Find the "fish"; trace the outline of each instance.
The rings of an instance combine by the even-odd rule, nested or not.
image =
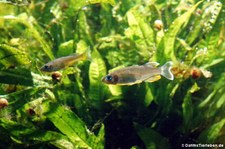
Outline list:
[[[49,62],[41,67],[40,70],[44,72],[53,72],[58,71],[67,67],[74,65],[76,62],[84,60],[91,60],[90,48],[83,53],[81,54],[75,54],[63,57],[61,57]]]
[[[173,62],[169,61],[162,66],[160,67],[156,67],[160,64],[156,62],[149,62],[143,65],[135,65],[123,68],[113,71],[102,78],[102,82],[112,85],[131,85],[138,84],[144,82],[154,82],[160,79],[161,77],[161,75],[170,80],[174,80],[174,76],[171,71],[172,63]]]

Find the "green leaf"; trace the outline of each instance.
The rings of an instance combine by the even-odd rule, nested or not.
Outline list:
[[[25,137],[28,138],[31,140],[34,140],[36,143],[37,141],[42,143],[44,142],[49,143],[55,146],[56,147],[66,149],[74,149],[76,145],[72,143],[69,139],[69,138],[62,134],[57,132],[52,131],[48,131],[38,130],[37,131]]]
[[[99,131],[96,137],[97,137],[95,143],[96,141],[95,148],[96,148],[100,147],[98,148],[104,148],[104,146],[103,146],[105,143],[105,127],[102,123],[102,126],[101,126]]]
[[[17,6],[21,6],[28,5],[30,2],[27,0],[21,0],[23,1],[19,0],[15,0],[11,1],[5,0],[0,0],[0,3],[7,4],[16,5]]]
[[[37,85],[38,86],[49,86],[49,83],[45,82],[48,81],[52,78],[48,77],[40,76],[40,75],[33,73],[29,70],[21,68],[17,68],[15,69],[0,70],[0,82],[6,84],[11,84],[29,86]]]
[[[78,38],[81,38],[79,39],[75,39],[79,41],[81,41],[79,40],[82,39],[83,40],[89,45],[92,46],[93,44],[93,35],[92,37],[91,27],[88,22],[87,16],[86,16],[85,12],[81,11],[78,15],[78,19],[79,21],[77,23],[76,34],[78,35],[75,35],[80,37]]]
[[[129,10],[126,15],[129,26],[130,27],[125,30],[125,35],[133,40],[134,40],[140,51],[140,55],[144,56],[142,57],[147,57],[149,60],[150,55],[149,51],[152,51],[154,48],[154,36],[152,28],[148,25],[147,21],[141,15],[138,11],[138,10],[134,8],[130,10]]]
[[[30,71],[26,69],[10,69],[6,70],[1,70],[0,73],[0,81],[1,83],[10,84],[18,84],[28,86],[33,86],[33,84],[34,84],[32,75]]]
[[[199,142],[216,143],[215,142],[218,137],[222,132],[223,127],[224,129],[225,123],[225,119],[223,119],[218,122],[212,125],[201,133],[198,139]]]
[[[20,143],[25,144],[33,144],[42,143],[44,142],[49,143],[57,147],[62,148],[66,148],[73,149],[75,146],[67,137],[59,133],[53,131],[49,131],[41,130],[29,124],[30,125],[23,125],[19,123],[10,120],[2,119],[0,121],[0,129],[1,131],[4,127],[4,130],[8,131],[12,139]]]
[[[89,93],[90,101],[91,99],[93,104],[96,108],[100,108],[102,105],[103,99],[105,92],[105,86],[103,82],[101,80],[106,74],[106,67],[104,62],[101,56],[97,50],[94,50],[92,53],[92,61],[90,65],[89,72],[89,81],[90,79]]]
[[[148,86],[147,83],[145,89],[146,87],[146,91],[144,103],[146,107],[149,106],[154,99],[154,96],[151,90]]]
[[[31,62],[30,61],[28,57],[28,55],[25,50],[20,49],[13,47],[10,46],[5,44],[0,44],[0,63],[5,66],[7,67],[14,66],[23,65],[27,65]]]
[[[42,33],[43,35],[41,28],[38,24],[34,17],[30,16],[29,18],[28,15],[25,13],[23,13],[17,16],[8,15],[10,16],[5,16],[2,18],[6,20],[15,21],[16,23],[20,23],[24,25],[25,25],[31,34],[40,44],[42,48],[42,49],[49,58],[52,59],[54,58],[51,48],[48,42],[44,39]]]
[[[0,119],[0,125],[7,130],[10,130],[10,134],[14,135],[12,136],[17,136],[24,135],[32,133],[35,130],[34,126],[30,123],[31,124],[27,124],[27,126],[24,126],[20,124],[10,120],[4,119]]]
[[[69,0],[69,4],[70,4],[67,9],[66,13],[68,14],[66,15],[73,16],[79,11],[77,10],[80,10],[86,6],[92,4],[103,3],[107,3],[113,5],[115,4],[115,1],[113,0],[78,0],[80,1]]]
[[[171,59],[174,61],[176,61],[177,60],[176,53],[177,52],[175,48],[175,41],[178,34],[183,28],[185,28],[191,16],[191,15],[199,5],[202,1],[200,1],[191,8],[186,12],[180,16],[175,19],[172,24],[169,28],[167,32],[165,32],[165,34],[163,38],[157,48],[156,60],[160,62],[161,63],[163,63]]]
[[[213,89],[209,95],[197,106],[200,108],[207,108],[208,113],[214,112],[213,111],[215,110],[215,111],[219,110],[219,108],[224,104],[222,103],[221,105],[221,101],[224,102],[223,101],[225,102],[222,97],[224,97],[225,95],[225,85],[224,87],[225,76],[223,75],[217,82],[217,83],[213,85]],[[211,111],[209,111],[208,107],[209,105],[211,106],[210,110],[212,107],[217,108]],[[220,104],[218,104],[219,102]],[[215,100],[216,99],[218,100]]]
[[[43,105],[47,106],[50,111],[46,112],[45,114],[48,119],[64,134],[73,142],[75,143],[77,148],[93,148],[98,145],[100,147],[98,148],[103,148],[104,145],[101,138],[97,138],[93,133],[88,130],[84,122],[74,113],[68,109],[58,104],[50,103],[47,102]],[[103,132],[99,133],[102,134]]]
[[[138,13],[136,9],[131,9],[131,10],[127,12],[127,20],[130,28],[128,28],[125,32],[125,34],[129,37],[134,39],[138,37],[138,39],[139,38],[143,39],[146,45],[152,44],[154,40],[153,35],[153,31],[149,25],[145,21]],[[134,36],[138,36],[136,37]]]
[[[225,109],[225,99],[224,101],[225,97],[225,88],[224,86],[222,87],[215,92],[212,93],[216,93],[214,95],[212,94],[214,96],[208,96],[210,97],[212,101],[207,105],[207,117],[213,117],[217,115],[220,115]]]
[[[113,96],[121,96],[122,95],[122,91],[121,86],[109,85],[108,86],[108,87],[110,91]]]
[[[70,55],[74,53],[74,44],[73,40],[68,40],[70,41],[65,42],[61,44],[60,43],[59,50],[57,52],[57,56],[59,57],[66,56]]]
[[[183,100],[182,107],[183,116],[184,126],[185,130],[188,130],[189,129],[189,125],[190,125],[192,121],[191,121],[193,117],[194,109],[193,107],[195,106],[192,104],[192,94],[197,91],[199,90],[199,88],[197,84],[195,83],[187,92],[187,93],[184,98]]]
[[[218,27],[216,27],[214,28],[213,27],[220,13],[222,6],[221,2],[215,1],[211,1],[213,2],[204,2],[201,10],[202,12],[203,13],[195,18],[194,19],[192,26],[192,28],[188,34],[186,38],[186,40],[188,44],[192,44],[196,39],[201,38],[204,34],[209,33],[212,28],[214,29],[213,30],[217,30]],[[210,38],[211,38],[211,36],[207,36]]]
[[[146,149],[162,149],[169,148],[170,145],[169,144],[167,140],[167,139],[162,136],[156,131],[150,128],[146,128],[140,125],[136,124],[135,125],[134,124],[135,128],[135,129],[137,132],[142,141],[144,142]]]
[[[116,4],[115,3],[115,1],[113,0],[88,0],[84,2],[92,4],[99,3],[108,3],[112,5]]]
[[[188,129],[188,126],[191,122],[191,120],[193,116],[193,107],[191,97],[191,93],[187,93],[187,95],[186,95],[182,104],[182,108],[184,123],[184,124]]]

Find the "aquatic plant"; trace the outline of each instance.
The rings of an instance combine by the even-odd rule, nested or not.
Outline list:
[[[32,1],[10,1],[0,0],[0,7],[0,107],[0,136],[0,148],[12,148],[35,147],[48,148],[52,147],[63,148],[146,148],[179,148],[186,145],[195,144],[208,144],[225,145],[225,89],[224,85],[225,77],[224,71],[225,63],[225,2],[221,0],[201,1],[168,1],[164,0],[158,1],[139,0],[135,1],[94,0],[42,1],[38,0]],[[161,64],[172,60],[174,64],[172,70],[176,78],[172,81],[163,78],[155,83],[143,83],[131,86],[116,86],[104,84],[101,79],[109,71],[119,67],[144,64],[149,61],[156,61]],[[40,71],[40,66],[56,58],[82,52],[89,48],[91,49],[91,60],[81,61],[72,67],[53,73],[45,73]]]

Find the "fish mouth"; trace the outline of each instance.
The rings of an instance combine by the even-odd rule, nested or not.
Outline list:
[[[40,70],[40,71],[45,72],[50,72],[48,69],[47,70],[45,65],[41,67]]]
[[[41,71],[45,71],[44,68],[44,67],[43,65],[40,69]]]

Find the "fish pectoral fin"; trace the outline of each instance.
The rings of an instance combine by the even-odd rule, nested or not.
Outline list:
[[[162,77],[160,75],[157,75],[153,76],[143,81],[148,82],[153,82],[157,81]]]
[[[158,66],[160,64],[156,62],[147,62],[149,63],[145,63],[144,65],[154,68]]]

